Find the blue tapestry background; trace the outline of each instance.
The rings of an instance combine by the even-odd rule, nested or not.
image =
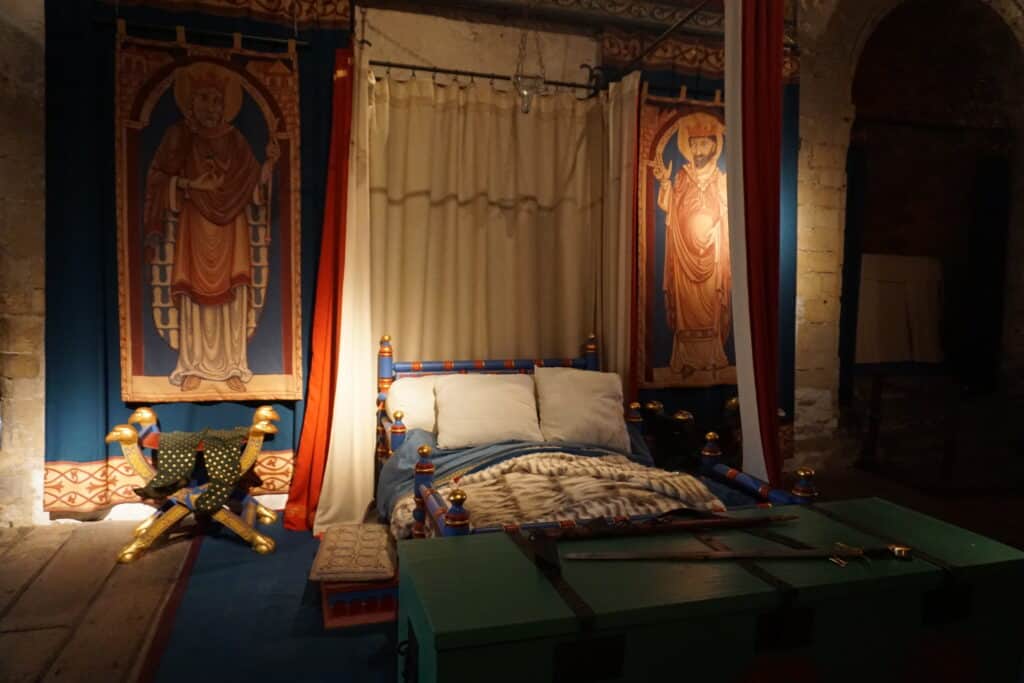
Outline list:
[[[130,34],[172,40],[176,24],[190,27],[189,42],[228,46],[231,38],[200,37],[195,31],[241,32],[259,36],[294,37],[293,27],[192,13],[169,13],[143,7],[120,8],[95,0],[46,0],[47,197],[46,214],[46,462],[96,463],[119,453],[116,446],[106,447],[103,440],[110,426],[125,421],[133,407],[121,402],[115,205],[114,96],[115,18],[127,19]],[[335,48],[348,44],[347,30],[300,30],[297,37],[308,44],[299,47],[301,130],[301,274],[304,377],[308,370],[311,309],[320,238],[331,114],[330,107]],[[157,410],[165,430],[188,430],[249,424],[255,402],[165,403]],[[266,445],[265,450],[294,451],[303,419],[303,401],[274,403],[281,416],[280,433]],[[285,50],[285,45],[253,42],[245,46],[263,50]],[[54,512],[75,507],[51,502],[46,508]],[[245,125],[252,131],[260,127],[248,113]],[[133,23],[168,28],[132,30]],[[164,102],[161,116],[169,116]],[[263,146],[254,150],[262,158]]]
[[[797,179],[799,140],[799,83],[791,82],[783,85],[780,247],[779,335],[779,407],[792,417],[794,405],[796,246]],[[719,386],[704,388],[646,389],[639,391],[639,401],[659,400],[669,413],[682,409],[693,413],[698,424],[713,425],[720,423],[724,402],[737,394],[736,386]],[[690,98],[713,100],[715,89],[724,92],[724,80],[666,71],[644,71],[644,77],[651,94],[672,97],[678,96],[680,87],[685,85]],[[671,341],[663,306],[656,306],[656,326],[655,351],[659,362],[670,355]],[[660,237],[655,252],[662,258],[664,253],[664,214],[658,210],[659,225],[656,234]],[[678,150],[666,145],[664,159],[682,162]],[[731,333],[726,349],[729,360],[735,360]],[[655,277],[659,293],[663,275],[656,266]],[[718,165],[724,169],[724,149]],[[728,146],[728,130],[724,144]]]

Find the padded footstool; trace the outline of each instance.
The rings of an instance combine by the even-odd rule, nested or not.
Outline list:
[[[324,629],[332,629],[395,621],[397,614],[398,583],[393,545],[386,526],[378,524],[350,524],[331,527],[324,534],[310,573],[310,579],[321,583],[321,599]]]

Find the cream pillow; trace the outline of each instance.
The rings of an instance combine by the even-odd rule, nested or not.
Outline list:
[[[624,454],[630,454],[630,444],[623,413],[623,392],[620,378],[617,374],[567,368],[550,368],[536,367],[534,376],[537,389],[540,418],[540,428],[545,441],[559,443],[579,443],[606,448]]]
[[[454,374],[438,377],[435,388],[437,411],[437,447],[444,449],[461,448],[512,440],[538,442],[543,440],[538,421],[533,379],[530,375],[510,374]]]
[[[422,429],[431,432],[435,432],[435,383],[438,378],[435,374],[416,377],[403,377],[398,379],[393,383],[388,392],[385,407],[389,419],[393,422],[395,412],[400,411],[404,412],[403,423],[408,429]]]

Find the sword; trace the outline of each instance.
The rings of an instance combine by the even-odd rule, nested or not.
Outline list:
[[[688,518],[677,518],[668,513],[660,517],[641,522],[619,524],[610,524],[603,518],[573,527],[532,530],[530,537],[532,541],[542,537],[552,540],[585,540],[602,538],[629,537],[727,529],[747,529],[773,525],[793,521],[799,519],[798,515],[773,515],[758,517],[731,517],[719,516]]]
[[[805,549],[781,549],[748,551],[738,550],[620,552],[576,552],[564,554],[563,559],[581,561],[676,561],[680,562],[699,561],[828,559],[843,567],[848,559],[881,558],[894,558],[908,561],[912,556],[910,547],[901,545],[891,545],[872,547],[857,547],[836,543],[832,549],[817,548]]]

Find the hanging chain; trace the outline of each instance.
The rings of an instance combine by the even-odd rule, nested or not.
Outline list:
[[[520,74],[524,73],[525,65],[525,60],[527,44],[527,31],[525,27],[521,31],[517,60],[516,73]]]
[[[534,0],[524,6],[523,25],[521,32],[518,51],[516,74],[526,74],[526,59],[528,34],[531,30],[529,26],[529,10],[531,6],[535,4],[536,0]],[[543,81],[545,77],[545,70],[539,32],[533,29],[533,33],[539,71],[539,75]]]
[[[537,60],[539,67],[539,75],[543,81],[545,78],[545,68],[543,58],[543,52],[541,46],[539,32],[535,30],[534,32],[535,44],[537,55]]]

